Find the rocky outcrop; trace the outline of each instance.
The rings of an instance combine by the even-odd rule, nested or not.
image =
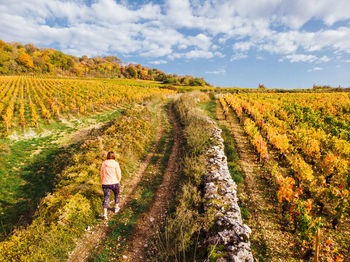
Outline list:
[[[214,141],[214,145],[206,152],[207,166],[205,178],[204,199],[204,204],[205,212],[214,216],[215,223],[211,228],[207,235],[208,252],[211,252],[212,257],[216,257],[218,262],[231,261],[237,262],[240,261],[249,262],[254,260],[250,247],[249,237],[251,230],[247,225],[243,224],[240,208],[238,204],[237,191],[237,186],[230,175],[227,164],[227,159],[224,152],[224,141],[221,136],[221,131],[212,120],[208,120],[213,127],[212,134]]]

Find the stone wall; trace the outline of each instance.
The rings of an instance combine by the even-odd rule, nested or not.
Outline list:
[[[206,154],[207,166],[205,178],[204,201],[204,210],[209,214],[214,214],[215,220],[215,224],[208,233],[207,238],[207,243],[209,246],[209,252],[215,253],[215,257],[219,257],[216,261],[220,262],[227,261],[244,261],[249,262],[254,260],[250,247],[249,237],[251,230],[247,225],[243,224],[240,208],[238,204],[237,191],[237,186],[230,175],[227,164],[227,159],[224,152],[224,141],[221,136],[221,131],[212,120],[208,120],[212,126],[213,124],[212,135],[216,144],[210,148]]]

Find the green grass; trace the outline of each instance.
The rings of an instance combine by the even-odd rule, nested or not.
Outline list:
[[[203,102],[199,103],[199,107],[205,111],[208,115],[208,116],[214,120],[216,119],[215,115],[215,111],[216,105],[215,98],[211,98],[208,102]]]
[[[57,143],[53,142],[51,137],[46,138],[38,139],[24,140],[13,143],[9,143],[9,152],[1,158],[2,165],[0,169],[0,213],[1,235],[3,236],[9,233],[15,223],[19,220],[20,224],[28,221],[28,216],[33,213],[40,199],[47,192],[51,191],[53,186],[55,173],[60,171],[65,164],[64,160],[61,164],[56,166],[54,171],[51,165],[57,155],[68,152],[58,147]],[[34,151],[41,149],[40,153],[30,158]]]
[[[94,120],[98,123],[101,122],[105,122],[115,118],[119,116],[124,109],[119,108],[117,109],[112,109],[112,111],[108,111],[101,114],[98,114],[88,118],[84,119],[83,120],[83,124],[86,120],[87,123],[89,120]]]
[[[30,222],[33,214],[40,200],[47,192],[51,192],[55,183],[55,176],[68,164],[68,160],[80,143],[67,147],[66,143],[69,142],[70,135],[93,124],[103,123],[117,117],[121,114],[122,109],[112,109],[93,116],[87,116],[67,122],[56,121],[49,124],[41,125],[35,132],[21,131],[11,135],[9,137],[0,139],[0,148],[2,149],[0,155],[0,240],[11,232],[14,226],[24,225]],[[56,157],[64,155],[63,161],[55,161]]]
[[[257,236],[257,239],[251,239],[251,243],[253,251],[254,251],[255,257],[259,261],[265,262],[266,261],[271,261],[272,257],[269,253],[269,247],[266,242],[262,236]]]
[[[173,123],[171,119],[169,118],[167,123],[164,118],[163,121],[163,125],[166,126],[167,130],[166,136],[167,142],[165,151],[163,157],[161,161],[161,165],[160,169],[162,173],[164,173],[167,166],[168,161],[170,157],[171,151],[172,148],[174,143],[174,138],[173,140],[174,134]],[[168,111],[171,105],[172,104],[168,103],[163,107],[164,111]]]
[[[222,131],[221,137],[222,136],[224,140],[225,150],[225,154],[227,157],[228,167],[231,175],[234,181],[238,184],[242,183],[243,181],[243,177],[239,167],[237,163],[238,163],[239,158],[238,154],[236,150],[236,144],[232,135],[229,129],[224,125],[219,124],[216,120],[215,112],[216,110],[216,103],[215,99],[216,98],[211,95],[209,101],[205,102],[199,103],[200,108],[204,110],[210,118],[217,122],[217,124]]]

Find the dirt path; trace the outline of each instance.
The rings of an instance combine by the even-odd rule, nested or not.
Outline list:
[[[175,192],[175,188],[178,172],[178,162],[177,162],[180,143],[180,125],[176,122],[172,108],[171,106],[169,109],[169,117],[173,123],[174,131],[174,141],[171,152],[163,178],[162,182],[158,189],[152,206],[149,212],[142,216],[139,220],[139,224],[134,233],[128,242],[129,244],[127,247],[125,252],[122,257],[122,261],[139,262],[147,260],[145,255],[146,249],[148,246],[148,241],[154,234],[155,225],[158,225],[162,223],[165,217],[166,211],[170,201],[172,200]]]
[[[79,242],[76,247],[70,255],[69,259],[66,261],[73,262],[82,261],[86,261],[91,252],[98,244],[98,243],[104,239],[108,230],[108,222],[102,222],[97,225],[90,231],[88,231],[81,237]],[[157,129],[156,142],[152,148],[150,152],[142,162],[137,172],[132,176],[132,180],[127,182],[128,191],[126,196],[120,195],[120,207],[122,212],[125,205],[129,202],[133,192],[136,188],[143,174],[147,169],[155,153],[164,131],[161,119],[162,112],[161,107],[163,106],[159,105],[160,109],[158,111],[158,117],[159,125]],[[107,217],[112,217],[114,214],[110,210]]]
[[[245,222],[252,230],[251,240],[255,258],[262,261],[294,261],[296,256],[291,249],[294,238],[291,233],[285,231],[282,224],[282,214],[276,199],[274,188],[267,184],[267,180],[263,178],[264,172],[260,163],[259,165],[257,154],[251,146],[242,126],[237,118],[233,113],[229,115],[228,120],[223,119],[221,104],[217,104],[216,111],[216,116],[221,125],[226,125],[230,130],[235,140],[240,159],[238,163],[245,175],[244,181],[245,185],[244,192],[240,192],[240,198],[248,210],[249,214],[248,218]]]

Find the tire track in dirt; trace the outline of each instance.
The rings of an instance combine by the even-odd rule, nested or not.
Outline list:
[[[260,256],[265,261],[297,261],[297,255],[293,254],[291,245],[294,241],[292,234],[284,229],[282,223],[282,216],[281,211],[275,196],[276,193],[273,187],[267,183],[266,179],[263,178],[264,172],[257,160],[257,154],[252,147],[242,126],[234,113],[230,113],[227,120],[222,119],[222,110],[221,105],[217,102],[216,111],[216,116],[220,123],[228,127],[235,140],[240,159],[238,163],[245,175],[244,179],[245,187],[242,193],[243,198],[246,203],[249,214],[248,218],[246,222],[252,230],[251,241],[259,250]],[[254,253],[255,258],[259,259]]]
[[[70,255],[67,261],[69,262],[86,261],[93,249],[95,249],[101,241],[105,238],[108,231],[108,221],[103,221],[94,227],[91,231],[87,231],[80,239],[75,248]],[[157,129],[156,142],[152,148],[150,152],[142,162],[138,170],[132,177],[132,181],[127,181],[127,185],[128,191],[127,195],[124,199],[122,193],[120,196],[120,212],[123,212],[123,210],[126,205],[130,200],[132,195],[141,179],[142,175],[147,169],[150,164],[152,157],[154,156],[163,135],[164,129],[161,118],[162,112],[162,105],[159,105],[159,108],[157,116],[159,123]],[[108,218],[112,217],[114,213],[108,210]]]
[[[172,105],[169,106],[169,117],[173,124],[174,132],[174,141],[169,159],[164,173],[162,182],[157,191],[153,204],[148,213],[142,216],[139,220],[139,224],[134,233],[130,238],[128,242],[129,244],[126,249],[126,251],[123,255],[121,261],[130,262],[137,262],[146,261],[146,249],[148,246],[148,241],[155,233],[154,231],[155,225],[160,225],[163,220],[164,220],[169,203],[172,199],[175,193],[175,186],[179,170],[177,161],[180,147],[181,139],[180,135],[181,130],[178,122],[176,121],[173,110]]]

